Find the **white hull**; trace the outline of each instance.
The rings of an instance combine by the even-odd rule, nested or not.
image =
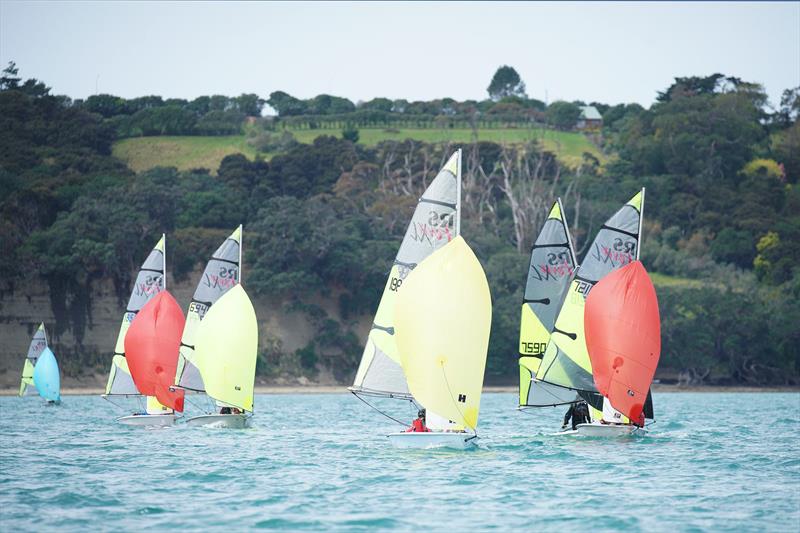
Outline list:
[[[166,427],[173,426],[175,421],[175,414],[164,414],[154,415],[144,414],[142,415],[134,415],[124,416],[117,419],[118,423],[126,425],[150,427]]]
[[[453,448],[458,449],[465,449],[472,446],[476,446],[478,438],[472,434],[460,432],[443,432],[433,431],[431,432],[410,432],[394,433],[387,435],[393,447],[403,449]]]
[[[211,415],[204,415],[186,419],[186,426],[191,427],[204,427],[221,428],[242,429],[247,426],[248,418],[245,414],[215,414]]]
[[[578,424],[576,433],[581,436],[598,437],[610,437],[633,436],[638,436],[646,434],[646,430],[637,426],[629,424],[609,424],[591,423],[589,424]]]

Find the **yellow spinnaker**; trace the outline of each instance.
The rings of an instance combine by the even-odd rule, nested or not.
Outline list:
[[[249,411],[253,410],[254,381],[257,353],[258,331],[256,316],[252,303],[240,284],[237,284],[222,296],[211,306],[198,327],[193,362],[197,367],[202,377],[206,392],[209,396],[228,405]]]
[[[421,262],[406,279],[402,290],[397,294],[395,312],[395,335],[402,366],[411,392],[416,400],[426,408],[459,424],[475,430],[477,423],[491,323],[491,297],[486,276],[478,260],[463,238],[459,236]]]

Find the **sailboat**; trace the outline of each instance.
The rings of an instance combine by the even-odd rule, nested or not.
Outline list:
[[[394,319],[396,343],[409,391],[421,406],[448,421],[444,427],[428,427],[433,431],[392,433],[388,437],[393,446],[401,448],[425,448],[439,446],[463,448],[476,444],[478,417],[491,323],[491,298],[487,280],[479,261],[462,237],[458,237],[423,260],[406,279],[403,290],[397,296]]]
[[[47,346],[47,336],[44,323],[41,323],[32,338],[24,364],[22,374],[20,386],[19,396],[37,395],[38,392],[34,383],[33,375],[35,366],[38,359]]]
[[[630,424],[578,424],[578,431],[588,435],[614,434],[643,427],[649,391],[660,356],[660,318],[657,298],[654,286],[641,262],[637,260],[609,274],[600,280],[587,297],[585,311],[585,330],[587,347],[592,366],[593,376],[597,389],[612,412],[619,413],[633,423]]]
[[[258,340],[258,329],[256,315],[252,303],[241,284],[237,284],[223,295],[208,311],[201,322],[197,332],[195,348],[192,361],[203,381],[207,395],[221,405],[224,412],[193,417],[186,421],[186,426],[198,426],[244,428],[253,412],[254,388]],[[237,414],[234,409],[241,411]]]
[[[617,433],[631,434],[644,432],[641,428],[615,409],[599,392],[595,384],[585,331],[584,318],[586,298],[596,284],[607,275],[639,259],[641,227],[645,193],[644,188],[602,225],[583,261],[575,271],[552,330],[550,338],[534,381],[564,388],[576,392],[589,403],[592,416],[597,426],[607,423],[622,423]],[[648,399],[645,405],[645,416],[652,419],[652,400]],[[587,434],[592,428],[579,428],[575,431],[579,434]]]
[[[180,388],[192,393],[205,393],[207,389],[204,379],[196,361],[196,344],[201,322],[212,307],[224,295],[240,283],[242,262],[242,226],[240,225],[219,247],[212,255],[206,266],[189,305],[186,322],[182,335],[177,367],[173,382],[175,388]],[[214,404],[221,410],[235,407],[218,400]],[[186,421],[192,425],[201,423],[204,419]],[[238,427],[241,422],[231,419],[233,426]],[[214,425],[220,425],[221,421],[215,418]],[[176,406],[170,406],[181,411]]]
[[[124,341],[130,325],[137,314],[147,302],[166,288],[165,234],[161,238],[148,255],[139,270],[120,326],[106,388],[102,397],[108,399],[115,397],[137,397],[141,396],[131,376],[125,354]],[[156,426],[171,425],[174,421],[174,415],[169,408],[163,405],[153,396],[147,396],[144,414],[134,414],[118,418],[117,422],[128,425],[152,425]]]
[[[60,404],[61,400],[60,391],[60,374],[58,365],[55,356],[49,347],[45,347],[37,360],[36,364],[33,371],[33,382],[40,396],[46,400],[50,404]]]
[[[535,380],[558,313],[561,308],[565,293],[576,267],[575,253],[560,197],[552,206],[540,232],[532,247],[520,321],[519,360],[520,381],[519,388],[519,409],[570,404],[580,399],[575,391]]]
[[[136,388],[144,395],[155,397],[160,404],[169,406],[174,405],[182,410],[184,391],[171,389],[177,363],[177,355],[185,320],[179,305],[168,291],[163,290],[149,300],[135,316],[124,339],[124,347],[129,371]],[[150,422],[148,425],[168,426],[174,423],[175,416],[173,411],[165,414],[151,415],[136,415]]]

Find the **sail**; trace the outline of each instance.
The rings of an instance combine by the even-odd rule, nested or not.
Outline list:
[[[195,347],[195,339],[199,325],[209,308],[240,281],[242,225],[240,225],[222,244],[214,253],[208,262],[190,303],[187,314],[185,327],[182,335],[177,368],[174,378],[174,383],[183,388],[200,392],[204,391],[205,387],[198,368],[194,363]]]
[[[60,375],[58,365],[55,356],[49,347],[45,347],[38,358],[33,371],[33,379],[36,389],[41,397],[47,400],[56,402],[60,402]]]
[[[350,390],[377,395],[409,398],[410,394],[400,363],[395,336],[395,301],[409,273],[427,257],[450,242],[459,235],[460,150],[453,154],[420,198],[391,269],[371,328],[354,382]]]
[[[480,263],[462,237],[456,237],[453,241],[425,259],[406,280],[403,290],[397,296],[395,314],[395,336],[403,370],[413,397],[427,409],[460,425],[474,430],[477,424],[491,322],[491,298],[487,280]]]
[[[205,385],[206,392],[210,397],[231,407],[237,407],[246,411],[253,411],[253,398],[258,339],[258,327],[255,311],[249,298],[242,286],[238,284],[228,291],[208,310],[197,331],[193,363],[199,371]]]
[[[560,198],[553,205],[532,248],[524,297],[521,312],[519,351],[519,367],[520,373],[519,406],[550,406],[575,402],[576,392],[539,381],[534,384],[533,380],[538,372],[557,314],[561,307],[565,291],[576,268],[575,256]]]
[[[587,255],[574,275],[557,318],[536,379],[548,383],[580,391],[597,392],[592,375],[592,368],[587,349],[584,330],[584,315],[585,299],[596,283],[606,275],[638,259],[642,209],[644,200],[644,188],[621,208],[602,226],[594,240]]]
[[[161,238],[149,254],[138,272],[120,327],[105,392],[106,395],[136,395],[140,393],[136,388],[130,374],[125,356],[124,340],[131,323],[136,315],[149,300],[165,289],[165,235],[162,234]]]
[[[34,395],[38,393],[34,384],[33,377],[33,370],[38,359],[45,348],[47,348],[47,338],[44,324],[42,322],[32,338],[27,355],[25,360],[21,379],[19,396],[30,395]]]
[[[660,321],[657,297],[653,284],[641,262],[635,261],[615,271],[601,279],[592,290],[586,300],[585,313],[585,328],[587,349],[591,360],[594,379],[598,391],[609,400],[612,407],[633,421],[643,425],[644,407],[660,355]]]
[[[124,346],[129,370],[137,389],[144,395],[155,396],[160,403],[178,411],[183,411],[184,391],[171,391],[177,363],[177,357],[181,334],[185,321],[180,307],[169,292],[162,291],[148,301],[135,317],[124,339]]]

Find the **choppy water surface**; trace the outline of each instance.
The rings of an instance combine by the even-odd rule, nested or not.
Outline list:
[[[123,414],[98,397],[65,397],[61,406],[48,408],[37,398],[0,397],[0,530],[80,530],[255,529],[370,530],[383,528],[451,530],[527,528],[533,530],[800,530],[800,394],[679,393],[655,395],[657,421],[648,437],[608,440],[555,437],[564,408],[518,413],[513,394],[484,394],[480,426],[483,448],[468,452],[392,450],[384,436],[398,427],[348,395],[258,395],[253,428],[241,431],[181,428],[154,430],[116,425],[113,417]],[[397,411],[410,420],[414,411],[405,405]]]

